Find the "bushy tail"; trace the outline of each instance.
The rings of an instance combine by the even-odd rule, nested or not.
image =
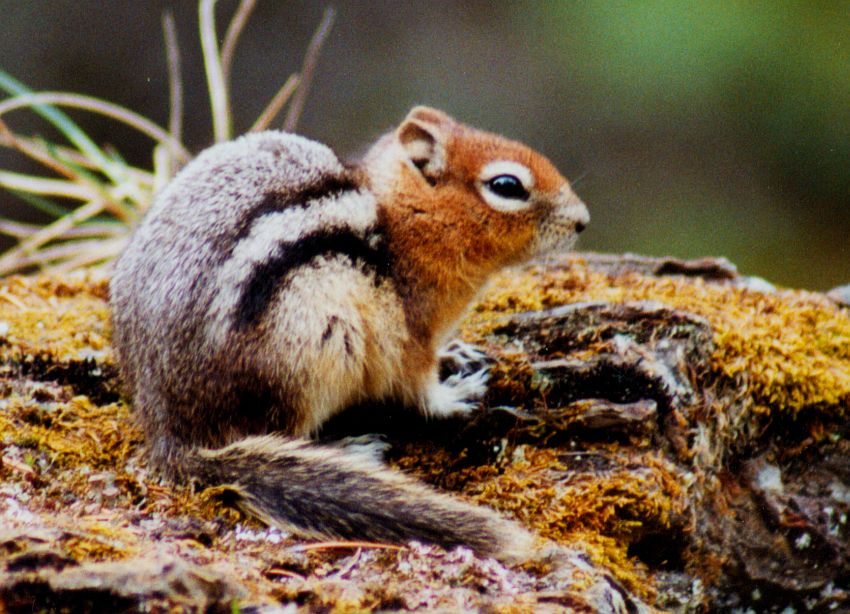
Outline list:
[[[306,535],[402,544],[414,540],[450,547],[463,544],[484,555],[492,555],[504,560],[522,560],[530,550],[533,539],[528,532],[490,510],[467,504],[436,492],[416,481],[386,467],[366,454],[333,447],[318,446],[306,441],[275,436],[260,436],[247,438],[217,450],[196,449],[186,459],[188,471],[206,485],[227,486],[237,493],[239,506],[269,524]]]

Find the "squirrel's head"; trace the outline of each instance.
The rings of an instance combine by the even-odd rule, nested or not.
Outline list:
[[[389,207],[407,207],[419,214],[429,213],[445,227],[452,227],[474,240],[476,247],[501,265],[518,262],[557,249],[569,249],[589,221],[587,208],[572,190],[568,182],[547,158],[521,143],[459,123],[441,111],[421,106],[413,108],[396,130],[379,141],[363,161],[373,178],[373,188],[378,193],[393,194],[396,198],[383,200]]]

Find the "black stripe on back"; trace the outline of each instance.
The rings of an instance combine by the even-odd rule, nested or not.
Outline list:
[[[289,273],[321,256],[345,255],[353,264],[360,264],[374,272],[376,284],[391,274],[390,256],[380,232],[376,229],[365,232],[365,238],[346,228],[337,228],[317,231],[292,242],[281,242],[275,252],[268,260],[256,264],[247,280],[240,286],[241,294],[233,317],[236,330],[243,330],[257,324],[268,310],[276,294],[285,288]]]
[[[276,192],[269,192],[253,207],[242,215],[235,223],[236,230],[231,243],[231,248],[249,234],[254,223],[258,218],[269,214],[283,211],[292,207],[305,207],[310,205],[313,201],[328,197],[339,198],[343,193],[357,190],[358,186],[348,174],[341,175],[324,175],[314,182],[290,193]]]

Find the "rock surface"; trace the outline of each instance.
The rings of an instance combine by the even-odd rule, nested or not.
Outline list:
[[[463,323],[462,338],[484,348],[491,359],[491,387],[482,410],[470,421],[425,422],[398,407],[354,408],[328,425],[323,438],[383,433],[389,462],[441,488],[516,518],[546,540],[537,559],[511,569],[461,548],[449,552],[432,547],[307,541],[262,526],[229,507],[221,492],[162,484],[148,474],[128,407],[120,400],[109,340],[106,279],[93,273],[65,278],[8,278],[0,288],[0,611],[217,611],[382,610],[599,611],[830,610],[850,609],[850,427],[850,312],[821,294],[777,289],[762,280],[741,277],[725,260],[690,261],[587,254],[548,261],[500,276]]]

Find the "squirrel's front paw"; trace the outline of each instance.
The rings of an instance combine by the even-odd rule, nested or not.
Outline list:
[[[481,369],[473,373],[466,375],[455,374],[450,376],[442,382],[434,382],[429,389],[425,410],[426,416],[445,417],[468,414],[478,406],[478,400],[486,393],[489,376],[487,369]]]
[[[459,340],[454,340],[438,350],[438,355],[441,378],[448,380],[452,374],[471,375],[484,369],[493,361],[483,351],[472,345]]]

